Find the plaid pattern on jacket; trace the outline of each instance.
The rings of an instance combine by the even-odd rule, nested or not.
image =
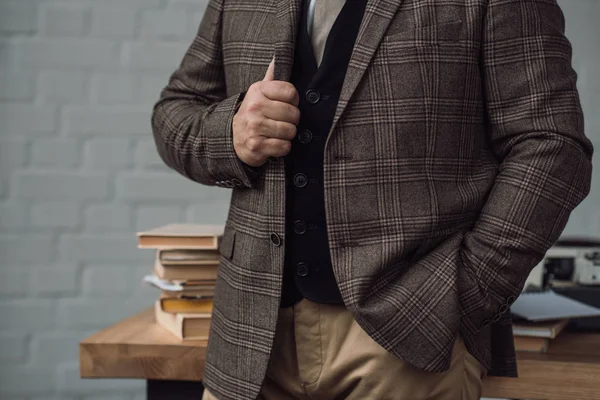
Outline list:
[[[586,137],[569,40],[564,36],[565,20],[556,0],[369,0],[352,54],[324,154],[324,182],[327,230],[333,268],[346,305],[362,328],[390,352],[423,370],[439,372],[448,369],[454,340],[460,331],[470,352],[495,375],[515,376],[517,370],[508,308],[520,292],[529,273],[561,234],[573,209],[589,194],[591,182],[593,144]],[[187,178],[202,184],[232,188],[231,204],[225,228],[204,383],[219,399],[255,399],[265,374],[276,325],[283,269],[285,184],[283,160],[271,160],[254,173],[237,159],[232,143],[232,118],[248,86],[261,79],[275,54],[275,80],[290,80],[301,0],[210,0],[197,35],[154,108],[152,123],[157,149],[164,162]]]

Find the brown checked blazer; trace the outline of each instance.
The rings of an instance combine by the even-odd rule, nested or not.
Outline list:
[[[565,20],[556,0],[369,0],[352,54],[324,154],[324,183],[327,230],[333,268],[346,306],[363,329],[388,351],[424,370],[438,372],[448,369],[454,339],[461,333],[469,351],[495,375],[517,374],[508,308],[521,291],[529,273],[559,237],[572,211],[590,193],[593,146],[586,136],[569,41],[564,35]],[[204,383],[220,399],[252,399],[257,396],[267,367],[277,319],[284,258],[284,230],[285,181],[283,160],[272,159],[255,175],[244,169],[233,148],[231,122],[243,92],[254,82],[262,79],[274,55],[276,80],[290,79],[301,0],[210,0],[196,37],[155,106],[152,121],[156,146],[165,163],[186,177],[201,184],[232,188],[231,204],[225,228]]]

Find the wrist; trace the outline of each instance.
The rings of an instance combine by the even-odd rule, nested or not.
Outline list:
[[[245,168],[254,171],[260,171],[262,167],[264,164],[257,166],[253,166],[247,163],[240,159],[241,162],[244,167]],[[239,156],[238,157],[239,159]]]

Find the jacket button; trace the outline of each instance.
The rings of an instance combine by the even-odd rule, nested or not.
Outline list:
[[[510,305],[511,304],[515,302],[516,301],[516,297],[514,296],[509,296],[506,301],[506,304]]]
[[[307,91],[305,95],[307,101],[311,104],[316,104],[320,99],[320,94],[318,91],[311,89]]]
[[[503,314],[499,313],[497,314],[492,318],[492,322],[496,322],[501,319],[502,315]]]
[[[508,310],[509,306],[505,304],[502,304],[499,308],[498,313],[501,314],[505,313]]]
[[[303,173],[299,173],[294,176],[294,185],[300,188],[307,186],[308,180],[307,176]]]
[[[270,238],[272,242],[275,246],[279,246],[281,245],[281,241],[280,237],[277,233],[273,232],[272,234],[271,232]]]
[[[305,222],[301,220],[296,220],[294,223],[294,232],[298,234],[303,234],[306,232],[307,228],[307,226]]]
[[[236,186],[242,186],[242,181],[236,178],[234,178],[230,181]]]
[[[308,265],[307,264],[303,262],[299,262],[297,265],[296,271],[297,275],[302,277],[306,277],[309,273]]]
[[[298,139],[301,143],[306,144],[312,141],[313,136],[311,131],[307,129],[304,130],[299,133],[298,138]]]
[[[492,320],[488,319],[487,319],[482,322],[481,327],[486,327],[492,323]]]

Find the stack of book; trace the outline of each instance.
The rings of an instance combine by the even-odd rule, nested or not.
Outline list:
[[[513,330],[515,350],[519,351],[540,352],[542,353],[547,351],[551,340],[556,338],[564,329],[568,324],[569,319],[560,319],[540,322],[526,321],[517,321],[513,322]]]
[[[219,248],[224,228],[224,225],[169,224],[146,231],[137,233],[139,248],[157,250],[152,273],[144,277],[145,282],[159,289],[161,293],[154,305],[156,321],[166,329],[183,340],[207,340],[209,334],[214,294],[220,255]]]
[[[518,351],[546,352],[554,339],[569,325],[569,321],[575,318],[586,318],[600,316],[600,310],[556,293],[551,290],[539,292],[535,291],[522,293],[519,297],[511,306],[511,313],[513,317],[513,332],[515,348]]]

